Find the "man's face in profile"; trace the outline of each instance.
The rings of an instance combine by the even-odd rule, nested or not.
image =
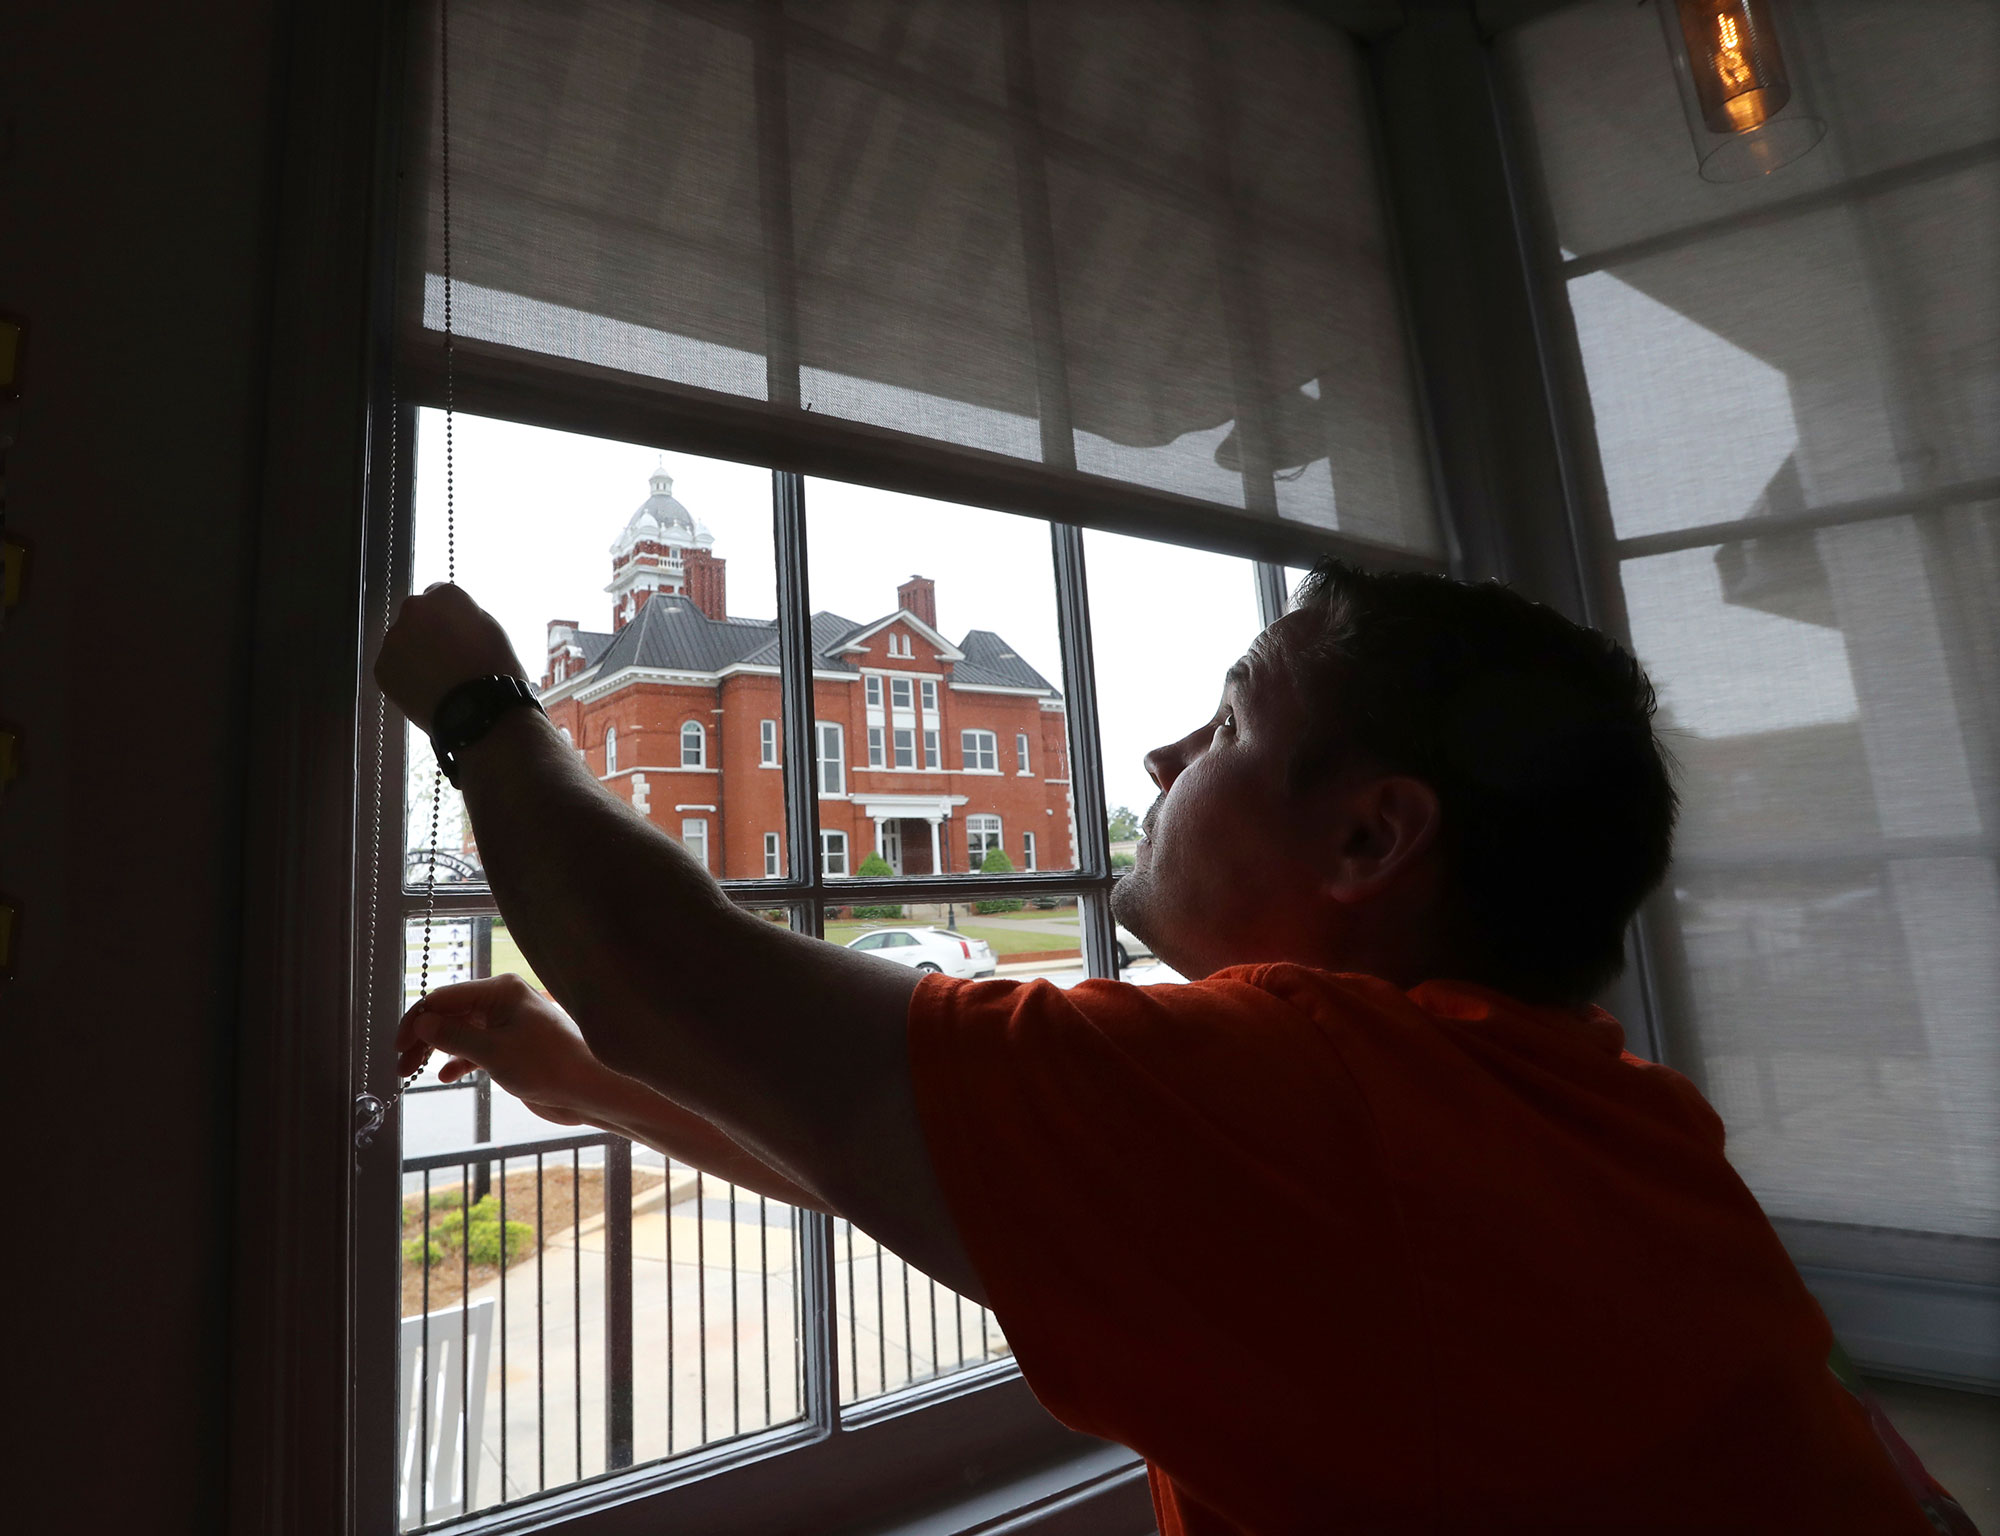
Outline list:
[[[1292,662],[1294,644],[1311,618],[1295,613],[1266,629],[1226,676],[1216,713],[1182,737],[1146,754],[1146,768],[1161,792],[1144,817],[1135,868],[1114,887],[1113,912],[1168,964],[1192,980],[1234,963],[1315,957],[1321,935],[1317,879],[1308,856],[1311,797],[1293,793],[1291,763],[1307,722]]]

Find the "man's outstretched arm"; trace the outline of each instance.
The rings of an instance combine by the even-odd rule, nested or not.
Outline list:
[[[460,784],[497,903],[529,962],[604,1064],[647,1085],[719,1129],[751,1155],[952,1288],[977,1298],[982,1293],[933,1174],[914,1100],[905,1037],[913,972],[792,933],[732,906],[707,872],[673,840],[608,794],[540,713],[515,708],[461,755]],[[446,690],[476,675],[525,675],[498,625],[455,586],[407,599],[375,668],[385,692],[422,729]]]

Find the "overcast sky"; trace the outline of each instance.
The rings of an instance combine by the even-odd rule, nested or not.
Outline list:
[[[528,672],[539,677],[545,660],[547,621],[564,617],[596,630],[610,629],[610,544],[648,493],[648,478],[662,463],[674,480],[673,494],[715,535],[714,554],[727,561],[728,606],[735,616],[771,618],[776,610],[769,472],[764,470],[461,415],[454,428],[457,579],[505,626]],[[897,586],[914,572],[936,581],[939,626],[953,642],[975,627],[997,631],[1044,676],[1067,692],[1059,660],[1049,528],[1037,521],[815,479],[807,486],[811,604],[861,622],[892,610]],[[1142,811],[1154,793],[1139,763],[1146,749],[1184,733],[1214,710],[1223,672],[1243,651],[1258,628],[1251,567],[1243,560],[1093,533],[1087,544],[1109,803]],[[443,579],[445,486],[442,413],[420,412],[417,499],[416,586]]]

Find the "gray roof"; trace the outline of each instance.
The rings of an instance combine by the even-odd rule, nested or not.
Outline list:
[[[630,667],[687,672],[716,672],[733,664],[778,667],[780,654],[776,621],[739,618],[712,620],[683,595],[659,594],[650,599],[624,628],[614,634],[575,631],[575,639],[584,649],[586,665],[603,678]],[[1058,692],[995,632],[974,629],[959,644],[966,657],[954,665],[953,680],[958,683],[1038,689],[1054,695]],[[811,617],[815,670],[853,674],[858,669],[837,653],[851,638],[883,621],[860,624],[827,611]]]
[[[1053,694],[1058,691],[1020,656],[995,631],[973,630],[968,633],[958,648],[964,652],[964,659],[954,666],[953,679],[956,683],[1041,689]]]

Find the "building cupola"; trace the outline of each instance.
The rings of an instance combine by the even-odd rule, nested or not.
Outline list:
[[[640,504],[611,546],[612,580],[605,589],[613,598],[613,630],[622,629],[656,591],[678,594],[687,592],[686,556],[689,551],[709,551],[714,545],[713,535],[673,494],[673,479],[661,462],[649,479],[649,496]]]

